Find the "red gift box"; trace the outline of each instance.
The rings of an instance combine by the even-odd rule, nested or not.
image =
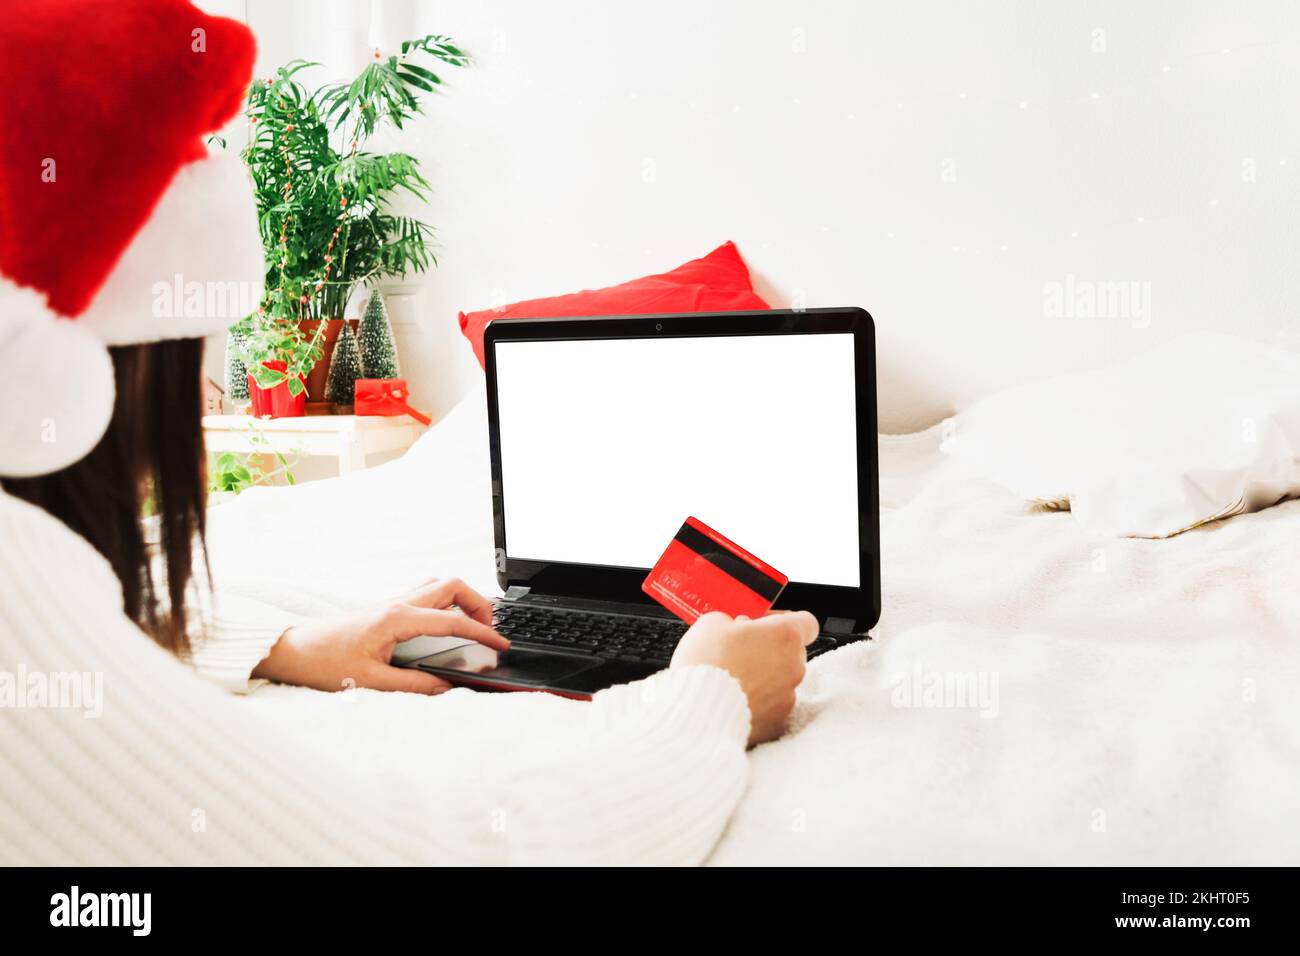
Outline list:
[[[354,413],[359,416],[392,416],[404,414],[409,415],[426,426],[431,424],[431,418],[408,405],[409,391],[406,380],[395,377],[395,379],[356,379],[355,384]]]

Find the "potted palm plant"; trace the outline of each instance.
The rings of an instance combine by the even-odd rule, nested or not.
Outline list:
[[[421,110],[421,96],[436,91],[443,81],[428,65],[466,66],[470,59],[448,37],[433,35],[403,42],[398,53],[385,56],[378,51],[355,79],[310,91],[299,79],[300,72],[319,64],[297,59],[278,69],[272,78],[253,82],[245,108],[252,134],[241,155],[253,176],[266,258],[265,296],[257,311],[232,327],[232,341],[259,389],[284,389],[295,398],[304,392],[315,402],[323,401],[328,365],[349,299],[358,285],[382,276],[403,276],[437,264],[432,249],[432,228],[422,220],[394,213],[388,203],[401,192],[425,200],[429,186],[415,157],[402,152],[374,153],[363,148],[371,136],[386,123],[398,129]]]

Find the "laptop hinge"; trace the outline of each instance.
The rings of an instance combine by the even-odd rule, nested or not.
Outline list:
[[[527,595],[531,589],[526,586],[511,585],[505,592],[504,599],[508,601],[517,600]]]
[[[854,621],[850,619],[838,617],[827,617],[823,627],[824,632],[832,635],[841,636],[851,636],[854,634],[853,627]]]

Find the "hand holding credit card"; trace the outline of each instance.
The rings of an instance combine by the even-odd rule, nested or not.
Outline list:
[[[641,586],[642,590],[684,621],[691,623],[710,611],[719,611],[732,616],[762,617],[771,608],[788,582],[787,577],[694,517],[688,517]]]

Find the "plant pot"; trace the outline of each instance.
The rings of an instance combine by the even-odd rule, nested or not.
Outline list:
[[[326,322],[322,340],[322,355],[305,378],[308,400],[314,403],[324,402],[329,368],[344,319],[309,319],[298,322],[298,329],[308,336],[314,336],[322,321]],[[359,319],[348,319],[354,335],[359,325]]]
[[[251,402],[250,414],[258,418],[276,418],[303,417],[305,408],[306,391],[301,392],[296,396],[291,395],[287,381],[270,388],[264,388],[257,384],[251,372],[248,376],[249,391]],[[288,366],[281,360],[270,360],[262,362],[263,366],[274,371],[284,372]]]

